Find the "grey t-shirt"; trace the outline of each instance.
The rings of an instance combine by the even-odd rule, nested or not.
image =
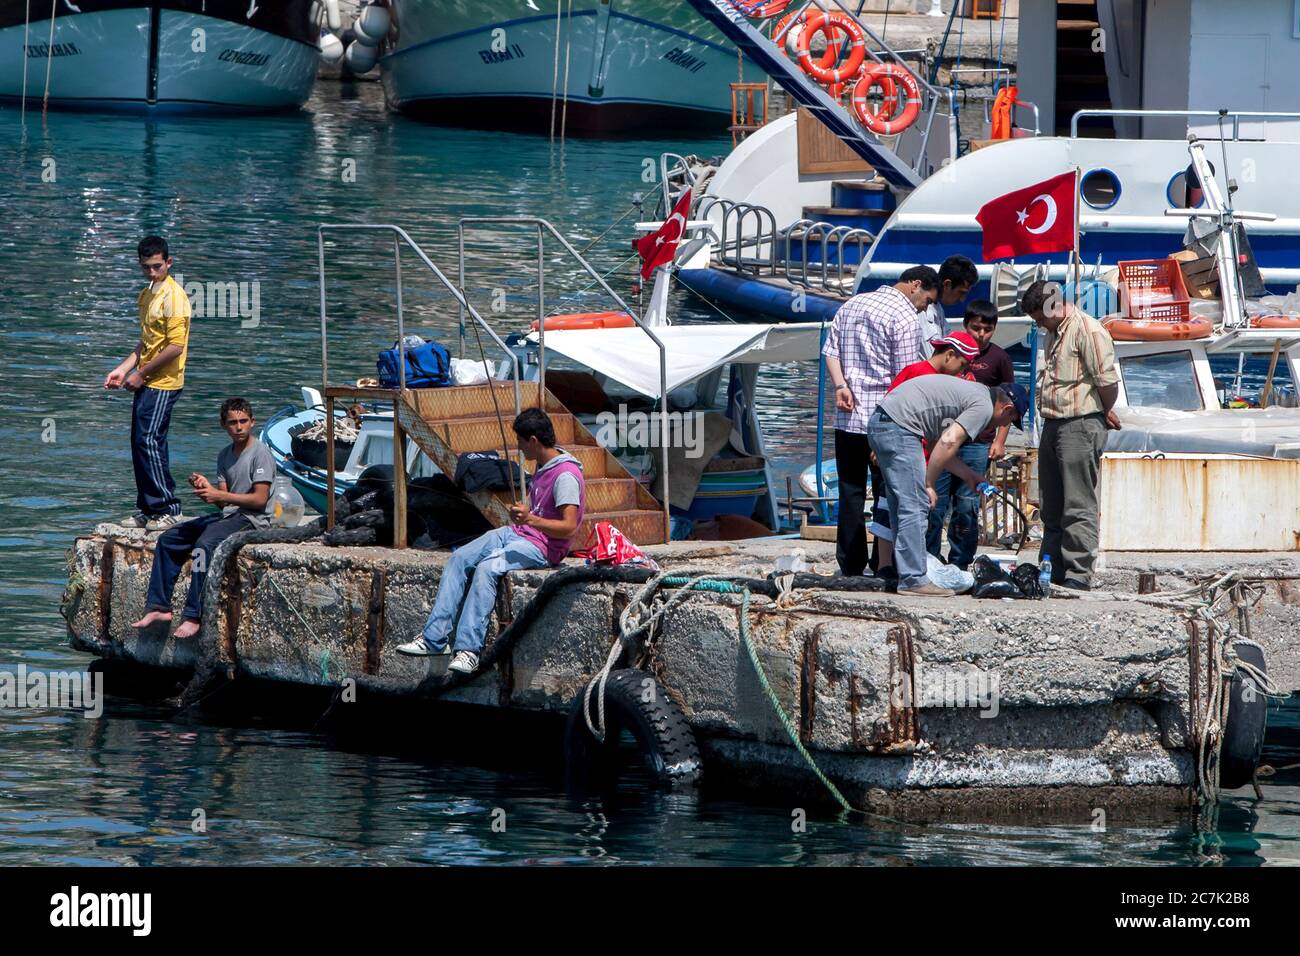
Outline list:
[[[941,338],[948,334],[946,316],[942,305],[936,301],[928,306],[926,310],[918,314],[921,333],[920,360],[927,360],[933,355],[934,349],[931,343],[934,339]]]
[[[553,487],[554,504],[558,508],[568,505],[581,505],[581,490],[578,480],[574,475],[566,473],[559,476]],[[565,451],[538,470],[538,474],[557,465],[563,461],[569,461],[575,463],[581,468],[581,463]]]
[[[217,482],[225,482],[227,491],[236,494],[248,494],[253,492],[255,483],[273,483],[276,473],[275,462],[270,450],[256,438],[251,438],[242,454],[236,456],[233,445],[227,446],[219,455],[217,463]],[[245,515],[256,528],[265,528],[270,526],[273,513],[273,505],[269,498],[264,509],[249,509],[234,505],[224,506],[222,514],[228,517],[238,513]]]
[[[992,420],[993,406],[988,386],[944,374],[923,375],[903,382],[883,399],[879,407],[901,428],[924,439],[933,447],[949,424],[955,423],[961,426],[969,439],[980,434]]]

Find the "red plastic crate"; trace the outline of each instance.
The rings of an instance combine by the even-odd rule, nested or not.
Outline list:
[[[1167,259],[1123,261],[1119,263],[1121,299],[1127,304],[1128,318],[1150,321],[1185,322],[1190,320],[1190,298],[1178,260]]]

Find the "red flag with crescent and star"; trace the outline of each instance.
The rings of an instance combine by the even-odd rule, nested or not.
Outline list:
[[[1075,245],[1075,198],[1077,173],[1072,171],[994,199],[982,206],[976,217],[983,230],[983,257],[986,262],[1022,255],[1073,250]]]
[[[633,244],[643,261],[641,275],[643,279],[648,280],[652,277],[655,269],[672,261],[675,255],[677,245],[684,234],[689,217],[693,190],[688,188],[679,199],[669,217],[656,232],[635,240]]]

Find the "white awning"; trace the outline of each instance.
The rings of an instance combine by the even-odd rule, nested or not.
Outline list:
[[[665,347],[668,392],[730,362],[757,363],[781,363],[816,359],[819,355],[821,324],[815,323],[786,325],[726,324],[658,326],[652,330]],[[558,353],[585,367],[605,375],[653,399],[660,396],[660,349],[640,327],[611,329],[547,331],[546,350]],[[537,343],[538,334],[529,334],[530,343]]]

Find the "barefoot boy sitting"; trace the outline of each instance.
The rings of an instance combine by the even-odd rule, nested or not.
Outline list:
[[[189,481],[198,498],[222,509],[176,526],[158,536],[144,617],[131,625],[137,629],[172,620],[171,599],[173,588],[186,559],[191,559],[191,578],[182,623],[174,634],[179,640],[193,637],[200,629],[204,585],[209,562],[218,545],[236,532],[268,527],[272,517],[268,504],[276,467],[269,449],[252,434],[254,420],[250,404],[242,398],[230,398],[221,406],[221,421],[232,442],[218,456],[216,486],[200,473],[191,474]]]

